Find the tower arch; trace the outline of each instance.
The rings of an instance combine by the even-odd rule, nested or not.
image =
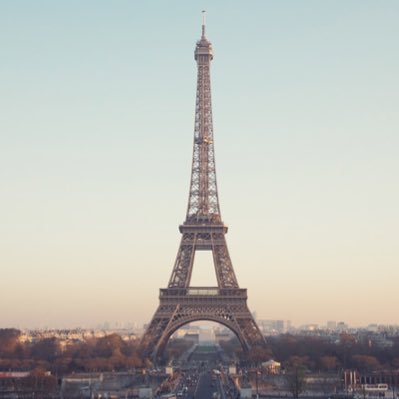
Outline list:
[[[169,341],[171,336],[179,329],[184,326],[191,323],[201,321],[207,321],[214,322],[227,328],[235,335],[244,351],[246,352],[250,349],[245,339],[240,333],[240,329],[235,326],[232,322],[207,314],[202,316],[198,315],[180,319],[171,324],[168,328],[166,332],[164,337],[160,340],[155,349],[153,353],[154,359],[157,359],[159,355],[163,353]]]

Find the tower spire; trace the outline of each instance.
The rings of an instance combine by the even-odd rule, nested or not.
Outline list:
[[[205,38],[205,34],[206,20],[206,11],[204,10],[202,10],[202,38]]]
[[[210,220],[221,222],[220,210],[217,190],[213,138],[212,106],[211,101],[210,64],[213,58],[212,44],[205,36],[205,11],[203,11],[202,37],[196,44],[194,57],[197,62],[197,81],[196,104],[194,135],[193,161],[186,221],[198,221]]]

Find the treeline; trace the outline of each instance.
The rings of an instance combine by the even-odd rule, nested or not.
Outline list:
[[[61,375],[72,372],[119,371],[123,371],[144,366],[147,360],[142,358],[139,352],[138,343],[134,341],[125,342],[119,335],[113,334],[103,337],[82,342],[75,342],[62,348],[57,338],[42,339],[32,343],[21,343],[19,339],[22,332],[15,329],[1,329],[0,334],[0,370],[4,371],[45,370],[50,371],[54,375]]]
[[[293,364],[302,366],[311,371],[336,371],[344,369],[355,369],[361,372],[368,372],[378,370],[395,370],[399,369],[399,337],[395,338],[392,347],[381,347],[371,339],[367,337],[359,338],[353,335],[346,333],[342,333],[336,342],[332,342],[328,337],[310,336],[302,336],[286,334],[267,338],[267,347],[261,351],[254,351],[247,356],[247,361],[254,363],[272,358],[282,363],[283,367],[288,367]],[[222,344],[224,350],[231,354],[235,353],[238,357],[242,358],[242,351],[237,340],[235,339]]]
[[[16,329],[0,329],[0,371],[30,371],[35,370],[39,373],[45,371],[49,371],[54,375],[60,376],[74,372],[123,371],[152,366],[151,359],[145,357],[140,353],[139,340],[124,341],[118,334],[112,334],[99,338],[92,338],[85,341],[72,342],[65,346],[61,346],[59,340],[55,338],[49,338],[41,339],[31,343],[24,343],[20,341],[21,332]],[[168,345],[159,361],[165,365],[172,359],[179,358],[184,352],[190,348],[191,344],[183,340],[172,340]]]
[[[120,371],[151,366],[150,359],[143,358],[140,353],[138,341],[124,341],[118,334],[113,334],[99,338],[93,338],[83,342],[77,341],[62,348],[57,338],[49,338],[30,343],[20,343],[21,331],[14,329],[0,329],[0,371],[22,371],[43,370],[50,371],[54,375],[62,375],[73,372]],[[292,335],[288,334],[267,338],[267,347],[258,347],[247,354],[243,353],[240,345],[236,339],[220,343],[226,353],[251,364],[256,364],[272,358],[282,363],[283,367],[288,367],[293,364],[302,366],[311,371],[336,371],[344,369],[355,369],[361,372],[368,372],[378,370],[399,370],[399,337],[395,338],[392,347],[381,347],[367,337],[359,338],[351,334],[343,333],[336,342],[332,342],[328,337]],[[169,343],[162,359],[164,363],[177,358],[190,347],[190,343],[180,340],[176,340]]]

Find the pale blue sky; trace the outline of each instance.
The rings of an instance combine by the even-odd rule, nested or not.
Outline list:
[[[399,145],[399,2],[395,1],[148,1],[1,1],[0,11],[0,326],[90,326],[105,321],[148,321],[158,305],[158,289],[167,285],[180,239],[177,227],[185,218],[190,173],[194,116],[196,67],[192,52],[200,33],[200,10],[207,9],[207,32],[215,51],[212,79],[217,170],[223,220],[230,226],[227,241],[240,285],[249,289],[249,306],[262,319],[291,319],[295,323],[343,320],[356,325],[372,322],[398,323],[399,281],[398,209]],[[207,283],[207,265],[197,264],[194,283]]]

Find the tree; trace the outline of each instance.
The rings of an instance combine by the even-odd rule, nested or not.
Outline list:
[[[271,359],[272,355],[270,350],[268,347],[262,346],[256,346],[252,348],[251,349],[248,354],[248,360],[249,362],[254,363],[258,365],[262,362]]]
[[[50,363],[54,362],[57,355],[60,351],[59,344],[56,338],[47,338],[39,341],[34,344],[31,349],[31,354],[34,359],[46,361]]]
[[[0,329],[0,357],[10,356],[15,350],[17,347],[19,343],[20,331],[16,329],[10,328],[6,328],[8,329]]]
[[[362,355],[353,355],[352,359],[356,366],[360,371],[372,371],[377,369],[380,368],[380,364],[378,360],[374,356]]]
[[[294,399],[298,399],[300,394],[303,393],[306,388],[306,383],[305,368],[298,364],[290,367],[287,371],[285,376],[288,390],[292,393]]]
[[[123,347],[124,349],[125,344],[121,337],[116,334],[111,334],[106,336],[99,339],[96,344],[94,350],[96,356],[109,358],[114,355],[120,355]]]
[[[320,365],[322,369],[329,371],[336,370],[339,363],[337,357],[335,356],[322,356],[320,359]]]
[[[352,335],[348,333],[345,332],[340,334],[340,340],[338,350],[340,354],[341,360],[342,358],[343,367],[346,368],[349,366],[348,362],[353,352],[353,349],[356,344],[356,338]]]

